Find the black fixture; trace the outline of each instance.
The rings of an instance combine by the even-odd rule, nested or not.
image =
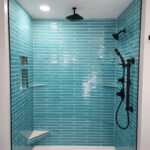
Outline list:
[[[124,88],[122,88],[119,93],[118,91],[116,95],[121,97],[121,98],[123,101],[125,97]]]
[[[122,88],[119,93],[118,91],[117,93],[117,97],[118,95],[121,99],[121,101],[116,112],[116,122],[119,128],[124,129],[124,130],[128,128],[130,123],[130,119],[129,112],[133,112],[133,108],[134,107],[130,106],[130,90],[131,82],[130,77],[131,65],[135,63],[135,59],[133,58],[127,60],[127,63],[125,63],[125,60],[121,54],[118,49],[115,49],[116,54],[120,57],[122,63],[121,64],[123,68],[123,77],[118,79],[118,82],[122,84]],[[121,126],[118,120],[118,114],[121,107],[125,98],[125,95],[126,97],[126,104],[127,120],[127,125],[123,127],[124,126]],[[125,70],[127,67],[127,73],[126,86],[126,96],[125,94]]]
[[[126,29],[125,29],[123,30],[122,30],[117,33],[112,34],[113,38],[117,40],[119,40],[119,35],[122,33],[126,33]]]
[[[66,19],[67,19],[72,22],[83,20],[84,18],[78,14],[76,14],[76,9],[78,8],[74,7],[73,8],[72,7],[73,11],[74,14],[66,17]]]
[[[135,63],[135,59],[133,58],[129,59],[128,58],[126,66],[127,68],[127,78],[126,91],[126,110],[129,111],[133,112],[133,107],[129,105],[131,104],[129,103],[130,101],[129,102],[130,97],[130,84],[131,86],[130,74],[131,64],[134,64]]]
[[[125,82],[124,77],[120,78],[119,77],[118,82],[119,82],[123,84]]]
[[[120,57],[122,64],[121,64],[124,68],[125,66],[125,61],[123,57],[119,51],[118,49],[115,49],[116,54]]]

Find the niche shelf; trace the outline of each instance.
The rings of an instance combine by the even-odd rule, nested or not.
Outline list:
[[[113,88],[117,88],[117,86],[112,84],[113,85],[109,84],[111,85],[107,84],[105,85],[104,86],[104,87]]]
[[[99,63],[102,65],[115,65],[115,63],[114,62],[110,63],[112,62],[108,63]]]
[[[28,69],[28,66],[27,65],[24,65],[20,66],[20,68],[21,70],[26,69]]]
[[[49,134],[50,134],[50,130],[44,130],[42,131],[34,130],[31,135],[28,139],[28,143],[29,145],[42,140],[44,138]]]
[[[29,87],[32,88],[37,87],[41,87],[48,86],[48,84],[33,84]]]

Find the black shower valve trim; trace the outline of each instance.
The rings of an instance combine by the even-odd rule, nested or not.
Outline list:
[[[119,77],[118,82],[123,83],[124,83],[124,77],[121,78],[120,79]]]
[[[121,97],[121,98],[123,101],[125,97],[124,90],[122,87],[121,91],[116,93],[117,96]]]

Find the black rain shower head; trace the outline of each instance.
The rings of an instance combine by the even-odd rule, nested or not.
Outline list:
[[[75,13],[77,12],[75,12],[77,8],[75,7],[71,8],[73,9],[74,14],[66,17],[66,19],[67,19],[72,22],[83,20],[84,18],[78,14]]]
[[[117,40],[119,40],[119,35],[122,33],[126,33],[126,29],[125,29],[123,30],[122,30],[117,33],[112,34],[113,38]]]

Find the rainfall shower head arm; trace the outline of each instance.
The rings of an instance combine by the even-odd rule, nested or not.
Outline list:
[[[75,15],[76,13],[76,9],[78,8],[74,7],[72,8],[74,13]]]
[[[119,35],[122,33],[126,33],[126,29],[125,29],[123,30],[122,30],[117,33],[112,34],[113,38],[117,40],[119,40]]]
[[[126,29],[119,31],[118,34],[125,33],[126,33]]]

